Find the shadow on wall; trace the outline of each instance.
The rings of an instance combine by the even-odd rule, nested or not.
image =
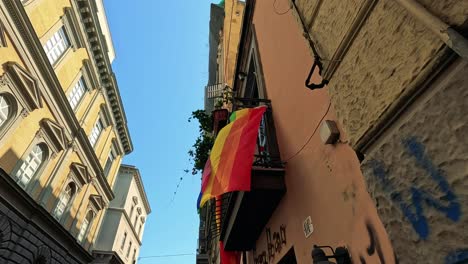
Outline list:
[[[89,250],[92,246],[92,242],[89,238],[89,236],[81,243],[76,239],[80,230],[81,219],[72,218],[72,216],[77,214],[86,201],[87,197],[83,197],[83,200],[74,199],[75,206],[64,212],[60,220],[56,220],[52,215],[59,198],[58,196],[54,194],[52,186],[42,186],[39,181],[40,177],[36,177],[29,182],[28,186],[37,186],[28,192],[29,196],[36,201],[36,203],[44,209],[57,223],[70,233],[74,240],[78,243],[82,245],[84,249]],[[6,151],[4,155],[0,157],[0,168],[4,170],[9,177],[12,177],[11,173],[20,159],[20,157],[11,148]],[[22,220],[14,224],[23,226],[23,225],[27,226],[19,229],[28,229],[31,222],[33,222],[35,218],[40,217],[36,212],[20,212],[26,216],[25,223],[21,224]],[[9,254],[14,254],[15,250],[8,249]],[[67,249],[63,249],[63,254],[68,255]],[[81,192],[84,192],[86,187],[82,187]],[[9,203],[14,203],[14,201],[5,200]],[[46,197],[42,203],[41,201],[42,197]],[[5,193],[2,198],[8,197]],[[7,258],[9,257],[3,254],[2,256]],[[0,230],[0,235],[2,235],[2,230]],[[78,217],[83,217],[82,215],[78,215]]]
[[[15,152],[10,148],[5,152],[5,154],[4,155],[0,157],[0,167],[4,169],[7,173],[11,173],[18,160],[20,159],[17,153]]]

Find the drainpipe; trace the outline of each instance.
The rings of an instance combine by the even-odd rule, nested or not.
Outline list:
[[[461,57],[468,60],[468,40],[466,39],[454,29],[444,22],[437,17],[433,15],[421,5],[414,0],[395,0],[403,7],[414,17],[425,25],[429,29],[441,39],[444,43],[454,51]]]

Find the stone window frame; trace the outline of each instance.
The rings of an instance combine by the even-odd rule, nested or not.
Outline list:
[[[88,171],[87,167],[80,163],[74,162],[70,164],[70,171],[68,176],[61,188],[60,195],[62,194],[68,184],[69,186],[70,182],[75,184],[76,190],[73,198],[69,201],[69,205],[67,209],[62,213],[64,214],[68,212],[73,204],[74,200],[78,195],[81,191],[83,187],[87,184],[91,182],[91,177]],[[59,221],[60,223],[64,223],[68,219],[62,215],[61,219]],[[58,197],[54,204],[54,211],[59,201]]]
[[[23,162],[32,150],[36,145],[43,144],[46,148],[46,155],[38,170],[37,170],[24,189],[27,193],[31,194],[31,193],[39,183],[37,180],[41,177],[45,168],[49,165],[51,160],[55,159],[59,153],[68,148],[63,128],[57,123],[49,119],[45,118],[40,121],[40,127],[36,134],[20,158],[16,163],[11,173],[11,177],[15,177],[14,175],[20,168]]]
[[[96,148],[99,144],[100,139],[101,140],[103,133],[111,124],[110,119],[111,121],[110,116],[104,103],[102,103],[98,114],[93,124],[94,124],[88,134],[88,141],[97,123],[100,121],[102,125],[101,131],[100,131],[98,136],[94,144],[91,144],[91,140],[90,142],[91,146],[96,150]]]
[[[59,195],[56,200],[54,204],[53,209],[51,213],[54,217],[59,223],[64,224],[67,219],[66,214],[69,213],[72,206],[81,189],[78,185],[76,181],[71,177],[69,177],[62,186]],[[64,193],[68,185],[72,184],[73,183],[75,189],[73,194],[71,198],[70,198],[66,207],[63,211],[61,217],[60,215],[59,219],[55,218],[55,211],[60,202],[60,198]]]
[[[4,123],[0,125],[0,141],[2,140],[5,135],[11,128],[21,115],[18,110],[18,103],[14,96],[11,94],[9,90],[4,89],[4,87],[0,85],[0,96],[1,96],[10,104],[8,116]]]
[[[99,82],[96,78],[94,74],[93,75],[92,65],[89,59],[84,59],[82,63],[83,63],[83,65],[80,70],[72,81],[69,86],[65,92],[68,101],[69,95],[76,84],[82,79],[86,90],[85,92],[76,106],[74,110],[72,106],[72,108],[75,113],[77,113],[86,96],[90,94],[99,87]]]
[[[13,169],[10,174],[10,175],[15,181],[20,186],[16,177],[16,174],[19,170],[23,164],[26,159],[32,151],[34,147],[40,145],[44,146],[43,153],[44,157],[42,158],[43,160],[28,182],[25,187],[20,187],[24,190],[30,195],[33,188],[34,184],[42,175],[46,167],[50,164],[50,160],[52,159],[52,154],[50,149],[47,144],[41,137],[38,132],[35,137],[29,145],[27,149],[23,152],[22,156],[18,159]]]
[[[10,137],[21,122],[25,118],[32,112],[37,109],[42,108],[41,94],[38,80],[19,64],[15,62],[5,62],[5,73],[0,78],[0,94],[5,94],[14,106],[12,116],[9,121],[0,128],[0,148],[5,140]]]
[[[90,231],[95,221],[94,221],[98,215],[101,210],[106,206],[105,203],[100,195],[92,194],[89,197],[86,212],[83,219],[80,224],[80,229],[78,230],[78,234],[76,234],[77,241],[82,245],[86,245],[87,241],[86,238],[90,235],[89,231]],[[88,226],[88,229],[85,234],[82,241],[78,241],[78,236],[81,229],[81,226],[86,218],[91,211],[93,215],[93,217]],[[92,244],[91,240],[89,244]]]
[[[44,46],[51,37],[63,27],[65,34],[70,45],[51,66],[55,69],[63,63],[61,63],[70,51],[71,50],[75,51],[80,48],[84,48],[86,44],[85,40],[80,30],[79,23],[71,7],[66,7],[63,14],[57,21],[40,39],[41,45]]]
[[[95,218],[96,220],[97,213],[94,209],[89,206],[88,207],[86,210],[86,212],[83,219],[80,224],[80,227],[76,236],[77,242],[82,245],[84,245],[87,243],[87,239],[85,238],[88,238],[90,231],[94,223]],[[91,212],[91,221],[88,221],[88,225],[84,234],[81,241],[79,239],[79,235],[81,231],[82,227],[83,224],[86,219]]]
[[[117,159],[118,156],[117,151],[114,145],[114,139],[112,139],[112,141],[111,146],[106,159],[103,170],[104,174],[104,175],[108,180],[109,176],[110,172],[111,172],[116,159]],[[113,159],[111,161],[111,157],[112,155]]]
[[[66,97],[69,104],[72,109],[75,113],[75,115],[78,111],[86,96],[90,94],[91,93],[91,89],[90,88],[89,83],[82,73],[82,71],[79,71],[65,92]],[[74,109],[72,106],[70,100],[70,95],[73,91],[73,90],[80,80],[81,80],[85,90],[83,94],[79,99],[78,103],[76,105]]]

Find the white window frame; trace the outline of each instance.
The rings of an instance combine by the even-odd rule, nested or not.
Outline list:
[[[77,239],[81,244],[87,236],[92,225],[92,223],[94,219],[94,213],[90,210],[89,209],[81,225],[80,230],[78,234]],[[89,215],[91,219],[89,221],[88,217]]]
[[[74,85],[69,93],[67,97],[70,105],[75,112],[83,99],[85,95],[88,90],[88,88],[84,79],[82,75]]]
[[[1,128],[8,123],[11,118],[14,111],[12,102],[11,102],[6,94],[0,93],[0,128]]]
[[[112,147],[109,153],[108,158],[107,157],[104,169],[105,177],[109,177],[109,173],[111,172],[112,166],[117,156],[116,156],[115,152]]]
[[[64,25],[62,25],[46,42],[43,46],[45,52],[52,66],[55,66],[59,60],[63,57],[67,50],[71,48],[71,44],[68,38],[68,36]]]
[[[65,213],[68,211],[72,204],[77,192],[77,186],[73,181],[69,181],[71,182],[67,183],[65,188],[62,192],[59,198],[53,213],[54,218],[60,221]],[[68,188],[70,193],[67,193]]]
[[[37,143],[29,150],[27,155],[24,158],[18,165],[17,169],[15,170],[13,174],[18,184],[25,190],[31,182],[39,173],[42,169],[47,159],[48,151],[46,144],[42,143]],[[32,173],[33,174],[29,175],[25,172],[32,169]],[[23,180],[25,178],[28,180],[25,184]],[[32,164],[34,161],[36,165]],[[38,152],[40,149],[40,153]]]
[[[104,125],[101,119],[101,116],[99,116],[89,136],[89,140],[92,146],[94,147],[96,146],[100,136],[101,135],[104,128]]]

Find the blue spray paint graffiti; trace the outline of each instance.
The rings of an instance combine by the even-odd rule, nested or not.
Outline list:
[[[389,179],[387,175],[385,166],[382,161],[375,160],[369,161],[374,174],[380,181],[385,191],[389,193],[392,201],[399,206],[405,216],[410,222],[417,233],[422,239],[427,239],[429,234],[429,226],[425,215],[424,214],[423,203],[445,214],[445,216],[455,222],[459,220],[461,215],[460,205],[457,197],[450,187],[444,176],[443,172],[436,167],[426,153],[424,145],[419,142],[416,138],[412,137],[402,141],[402,143],[408,153],[414,157],[417,165],[425,170],[437,185],[440,191],[444,193],[442,199],[435,197],[427,191],[412,187],[410,189],[412,199],[411,203],[403,200],[400,192],[398,192],[393,184]]]
[[[445,259],[445,264],[459,264],[468,263],[468,249],[459,249],[449,254]]]

